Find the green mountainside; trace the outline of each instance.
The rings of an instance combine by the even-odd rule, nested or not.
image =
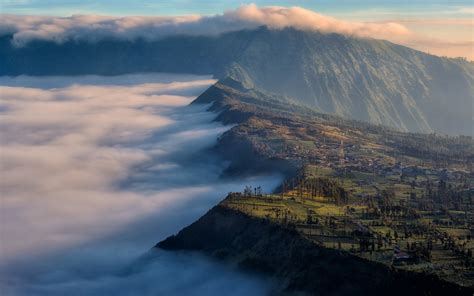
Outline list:
[[[376,262],[363,259],[341,250],[322,247],[304,235],[292,224],[283,225],[250,215],[228,205],[234,200],[230,195],[221,203],[212,209],[197,221],[181,230],[178,234],[167,238],[155,246],[159,248],[172,251],[198,251],[210,256],[231,262],[243,269],[257,271],[267,275],[275,276],[278,280],[278,290],[273,295],[329,295],[333,296],[346,295],[430,295],[434,296],[451,295],[472,295],[473,289],[463,287],[444,281],[433,275],[394,269]],[[258,199],[250,204],[242,203],[242,206],[254,207],[262,202]]]
[[[474,287],[474,238],[473,210],[474,192],[474,143],[471,137],[400,132],[395,129],[318,112],[281,96],[275,96],[246,87],[238,81],[228,78],[215,84],[195,100],[194,104],[208,104],[209,110],[218,113],[216,120],[235,125],[220,137],[214,151],[230,163],[225,173],[227,177],[265,173],[280,173],[286,178],[274,192],[263,192],[261,187],[245,187],[242,192],[231,192],[223,201],[194,223],[157,244],[158,248],[170,250],[193,250],[277,277],[284,295],[296,295],[300,292],[312,295],[447,295],[472,295]]]

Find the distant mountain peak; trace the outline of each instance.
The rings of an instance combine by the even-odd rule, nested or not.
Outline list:
[[[92,43],[80,41],[69,41],[62,44],[46,41],[35,41],[22,48],[11,46],[11,35],[0,37],[0,53],[8,58],[0,61],[0,75],[31,74],[35,75],[100,74],[112,75],[135,72],[160,72],[212,74],[221,79],[228,77],[240,82],[245,88],[285,97],[299,105],[345,117],[393,127],[405,131],[473,135],[474,64],[458,59],[441,58],[385,41],[287,28],[275,29],[261,26],[256,29],[225,33],[218,36],[173,36],[153,41],[143,40],[127,41],[110,39]]]

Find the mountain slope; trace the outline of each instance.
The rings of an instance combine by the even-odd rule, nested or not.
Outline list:
[[[281,226],[263,219],[259,219],[229,208],[225,204],[229,197],[198,220],[178,233],[158,243],[155,247],[167,250],[188,250],[199,251],[215,257],[237,263],[240,267],[258,271],[278,277],[284,295],[430,295],[472,295],[472,289],[446,282],[432,275],[408,272],[392,269],[377,263],[361,259],[344,252],[320,247],[305,238],[293,228]]]
[[[151,72],[155,71],[202,74],[213,74],[219,78],[231,77],[248,87],[266,93],[279,94],[294,102],[316,110],[393,127],[405,131],[473,135],[472,112],[474,89],[474,64],[460,60],[440,58],[385,41],[347,37],[342,35],[300,31],[294,29],[272,30],[262,27],[257,29],[227,33],[216,37],[204,36],[175,36],[152,42],[143,40],[129,41],[105,40],[94,43],[79,41],[71,41],[61,44],[43,41],[30,42],[26,47],[16,48],[10,44],[11,35],[0,37],[0,55],[8,57],[0,62],[0,75],[31,74],[35,75],[92,74],[113,75],[134,72]]]
[[[339,35],[311,33],[288,29],[280,31],[260,30],[256,35],[236,62],[228,69],[228,73],[236,79],[245,82],[247,86],[263,89],[292,97],[310,107],[315,107],[323,111],[375,123],[396,127],[404,131],[426,132],[437,131],[445,133],[472,135],[472,108],[474,89],[474,68],[472,64],[432,56],[384,41],[351,38]]]

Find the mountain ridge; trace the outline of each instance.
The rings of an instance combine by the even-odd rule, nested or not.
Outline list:
[[[219,79],[230,77],[240,82],[247,88],[284,97],[298,104],[323,112],[393,127],[403,131],[417,132],[473,135],[472,114],[474,87],[474,64],[460,60],[437,57],[386,41],[304,31],[289,28],[277,30],[261,27],[254,30],[245,30],[213,36],[174,36],[151,42],[141,39],[133,41],[105,40],[98,42],[70,41],[60,44],[44,41],[33,41],[25,47],[15,48],[10,42],[12,37],[7,35],[0,37],[0,54],[9,57],[0,63],[0,75],[19,75],[23,74],[46,75],[73,75],[90,74],[113,75],[135,72],[161,72],[203,74],[212,74]]]
[[[236,63],[229,70],[229,75],[243,82],[249,87],[254,87],[294,98],[310,107],[315,107],[325,112],[398,128],[403,131],[428,132],[438,131],[453,134],[457,128],[464,134],[472,134],[471,110],[465,106],[472,106],[474,89],[474,68],[471,64],[448,61],[384,41],[346,37],[341,35],[309,33],[289,29],[287,30],[262,32],[263,37],[254,39],[257,44],[249,47]],[[283,46],[271,49],[267,44],[278,44],[279,40]]]
[[[396,270],[377,263],[352,256],[346,252],[319,247],[303,237],[291,226],[286,227],[244,214],[226,206],[226,201],[231,200],[229,196],[195,222],[173,235],[156,244],[155,248],[173,251],[198,251],[210,256],[236,263],[239,267],[248,269],[277,277],[282,287],[281,295],[298,295],[306,293],[313,295],[378,295],[382,293],[386,295],[418,295],[422,294],[441,295],[454,292],[458,295],[471,295],[472,288],[460,286],[443,280],[433,275]]]

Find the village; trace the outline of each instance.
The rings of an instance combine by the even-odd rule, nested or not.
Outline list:
[[[241,192],[230,193],[220,205],[297,231],[317,246],[338,250],[364,259],[381,263],[396,269],[432,274],[450,282],[469,287],[474,287],[474,161],[472,137],[449,137],[432,134],[418,134],[402,133],[384,127],[333,118],[309,118],[302,116],[276,116],[263,111],[233,129],[227,135],[244,140],[251,144],[252,154],[259,159],[277,160],[285,162],[297,170],[287,173],[285,181],[273,193],[266,193],[260,188],[246,188]]]
[[[352,165],[340,154],[340,162],[335,166],[306,165],[299,176],[285,181],[281,186],[278,193],[264,194],[260,188],[247,188],[241,193],[232,193],[222,202],[224,206],[289,227],[293,228],[317,245],[350,253],[356,256],[388,265],[400,269],[436,274],[443,279],[467,286],[474,286],[474,228],[472,174],[403,166],[399,162],[391,168],[373,163],[363,167]]]

